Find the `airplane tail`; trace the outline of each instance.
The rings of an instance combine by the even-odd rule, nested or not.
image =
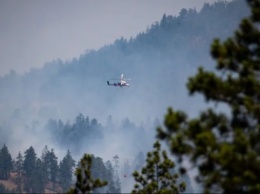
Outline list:
[[[107,83],[109,85],[110,85],[108,80]]]

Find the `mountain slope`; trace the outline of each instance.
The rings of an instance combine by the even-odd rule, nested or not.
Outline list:
[[[202,65],[208,68],[213,68],[211,59],[209,54],[210,44],[215,37],[224,38],[228,37],[237,26],[241,18],[249,13],[244,1],[238,0],[227,3],[218,2],[212,5],[205,4],[201,11],[183,9],[178,16],[163,16],[160,22],[152,24],[147,30],[128,40],[120,38],[110,45],[106,45],[97,51],[93,50],[83,54],[79,58],[69,61],[55,60],[46,64],[42,69],[33,69],[23,75],[17,75],[13,70],[9,74],[0,78],[0,109],[3,114],[0,119],[0,123],[13,121],[26,125],[33,120],[45,120],[52,118],[67,120],[73,118],[80,112],[103,121],[110,115],[119,120],[123,118],[128,117],[136,122],[144,122],[147,118],[162,117],[169,105],[186,110],[193,114],[202,106],[202,99],[196,97],[190,102],[185,86],[188,76],[195,73],[198,66]],[[111,78],[118,78],[121,73],[132,78],[130,88],[116,88],[107,86],[106,81]]]

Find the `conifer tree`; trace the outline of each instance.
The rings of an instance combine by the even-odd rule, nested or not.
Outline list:
[[[50,162],[49,154],[50,150],[49,152],[48,147],[47,144],[42,151],[41,159],[42,163],[43,171],[43,181],[45,185],[48,183],[50,177],[49,173],[50,174],[49,164]]]
[[[45,186],[44,177],[44,167],[42,161],[38,158],[36,159],[35,168],[31,177],[30,176],[31,191],[29,192],[34,193],[44,193]]]
[[[55,185],[58,180],[59,170],[59,168],[57,158],[55,154],[53,149],[52,148],[50,153],[49,153],[51,161],[50,159],[50,179],[53,185],[53,191],[55,191]]]
[[[91,171],[92,159],[92,155],[86,154],[84,154],[84,155],[80,162],[79,166],[76,170],[75,174],[77,178],[77,180],[74,188],[72,188],[67,192],[70,193],[81,193],[86,194],[84,193],[89,193],[93,192],[94,189],[107,185],[107,181],[102,181],[99,179],[94,179],[92,176]]]
[[[52,190],[55,191],[55,186],[57,181],[58,183],[59,172],[59,168],[57,158],[55,154],[53,149],[50,150],[52,151],[49,151],[47,145],[43,148],[42,155],[43,176],[43,180],[46,185],[48,180],[50,180],[52,183]]]
[[[99,178],[100,179],[108,181],[107,178],[107,169],[104,163],[103,164],[103,159],[99,157],[95,157],[94,155],[90,155],[92,156],[91,161],[91,172],[93,179]],[[92,191],[95,193],[105,193],[105,189],[107,189],[104,187],[100,187],[95,189]]]
[[[15,171],[17,174],[17,181],[16,179],[17,187],[17,192],[21,193],[22,191],[22,183],[23,167],[23,157],[20,151],[19,152],[15,162]]]
[[[201,93],[207,101],[224,104],[228,106],[230,110],[230,114],[216,112],[214,109],[210,108],[202,112],[197,118],[189,119],[186,113],[169,108],[164,122],[166,129],[158,128],[158,137],[167,141],[172,153],[177,156],[182,165],[181,170],[185,172],[185,167],[182,162],[184,157],[191,160],[193,165],[197,167],[199,172],[196,180],[203,184],[204,192],[222,193],[260,193],[260,84],[260,33],[259,29],[260,15],[260,0],[247,0],[248,4],[251,9],[251,15],[241,21],[239,29],[235,32],[234,36],[223,42],[217,39],[213,42],[211,49],[211,55],[217,61],[216,69],[219,73],[207,71],[201,68],[195,76],[190,78],[187,84],[190,94]]]
[[[10,154],[6,145],[4,143],[4,145],[0,151],[0,179],[8,180],[7,179],[9,178],[10,172],[11,171],[13,167],[12,162],[12,158]]]
[[[142,194],[149,193],[151,194],[156,193],[177,193],[181,192],[185,190],[185,183],[182,182],[178,185],[177,181],[180,176],[176,173],[171,173],[171,171],[175,166],[174,162],[168,157],[166,151],[161,151],[161,144],[157,141],[154,145],[154,149],[152,152],[148,152],[146,162],[146,166],[141,169],[141,174],[136,170],[133,174],[136,183],[132,192],[133,194],[140,193],[138,194],[144,193]]]
[[[24,190],[27,192],[32,192],[33,188],[33,180],[35,177],[33,176],[35,172],[36,166],[36,161],[37,159],[35,151],[33,147],[31,145],[30,148],[27,150],[25,152],[23,167],[23,171],[25,176]]]
[[[70,151],[68,150],[66,155],[60,163],[60,182],[63,192],[68,191],[68,190],[72,184],[72,182],[73,170],[75,166],[75,162],[72,157]]]

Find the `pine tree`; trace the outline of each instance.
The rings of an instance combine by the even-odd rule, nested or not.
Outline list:
[[[23,157],[20,151],[19,152],[15,162],[15,167],[16,167],[15,171],[17,174],[17,181],[16,179],[17,183],[16,181],[17,185],[17,192],[21,193],[22,191],[22,183],[23,167]]]
[[[151,193],[149,194],[156,193],[177,193],[181,192],[185,190],[185,183],[183,183],[183,182],[178,185],[177,181],[179,177],[179,176],[176,172],[175,174],[171,173],[171,171],[175,166],[174,162],[168,157],[166,151],[161,151],[161,146],[159,142],[157,141],[154,145],[154,151],[150,152],[148,152],[146,162],[146,166],[142,168],[141,174],[137,171],[136,170],[133,174],[136,183],[132,192],[133,193]]]
[[[12,158],[10,154],[6,145],[4,143],[4,145],[0,151],[0,179],[8,180],[6,179],[8,179],[10,175],[10,171],[11,171],[13,167],[12,162]]]
[[[42,161],[38,158],[36,159],[35,168],[31,177],[30,178],[31,193],[44,193],[45,186],[44,177],[44,167]]]
[[[86,193],[90,193],[95,189],[107,185],[107,181],[102,181],[99,179],[94,179],[92,176],[91,171],[92,159],[92,155],[86,154],[84,154],[84,155],[80,162],[79,166],[76,170],[75,174],[77,178],[77,180],[74,188],[72,188],[67,192],[70,193],[79,193],[79,192],[84,194]]]
[[[196,118],[189,119],[186,113],[169,109],[164,122],[166,129],[158,128],[158,137],[167,141],[173,154],[178,156],[179,160],[182,165],[181,170],[185,172],[185,167],[182,162],[184,157],[191,160],[192,164],[198,168],[199,172],[196,180],[203,184],[204,192],[242,193],[260,193],[260,150],[260,42],[260,33],[259,29],[260,15],[260,0],[247,0],[248,4],[251,9],[251,16],[242,20],[239,28],[232,37],[223,42],[217,39],[213,43],[211,49],[211,54],[217,63],[216,68],[219,73],[206,71],[201,67],[198,72],[194,77],[190,78],[187,84],[190,94],[200,93],[204,95],[205,99],[212,102],[226,104],[230,109],[230,114],[217,112],[211,108],[204,111]]]
[[[53,191],[55,191],[55,187],[57,180],[58,182],[59,168],[57,158],[55,154],[53,149],[52,148],[50,153],[49,153],[51,161],[50,159],[50,179],[53,185]]]
[[[33,176],[35,172],[36,166],[36,159],[37,159],[35,151],[33,147],[31,145],[29,149],[25,151],[25,157],[23,165],[23,170],[25,177],[24,190],[27,192],[32,192],[33,186],[32,188],[33,183],[33,179],[36,178]]]
[[[68,150],[66,155],[60,163],[60,183],[63,190],[63,192],[68,191],[72,184],[72,182],[73,170],[75,166],[75,162],[72,157],[70,151]]]
[[[92,156],[91,161],[91,172],[93,179],[99,178],[100,179],[108,181],[107,180],[107,170],[105,164],[103,163],[103,159],[99,157],[95,157],[94,155],[90,155]],[[104,193],[106,188],[104,187],[100,187],[95,189],[92,191],[95,193]]]
[[[50,176],[50,171],[49,167],[50,161],[49,154],[50,150],[49,152],[47,144],[42,151],[41,159],[42,163],[43,173],[43,181],[45,185],[48,183]]]
[[[52,183],[52,190],[55,191],[55,186],[58,181],[59,173],[59,168],[57,158],[55,154],[53,149],[50,150],[52,151],[49,151],[47,145],[46,145],[42,152],[42,159],[43,173],[43,180],[45,184],[46,184],[49,179]]]

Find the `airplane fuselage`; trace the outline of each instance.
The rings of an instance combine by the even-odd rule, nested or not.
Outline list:
[[[119,82],[115,83],[109,83],[109,81],[107,81],[107,84],[111,86],[116,86],[114,87],[118,86],[123,87],[124,86],[128,86],[128,88],[130,84],[126,83],[125,79],[123,78],[123,74],[121,74],[121,76],[119,80],[121,80]]]
[[[109,85],[117,87],[116,86],[124,87],[122,86],[128,86],[129,88],[129,84],[124,81],[119,82],[115,83],[109,83],[109,81],[107,81],[108,86]]]

